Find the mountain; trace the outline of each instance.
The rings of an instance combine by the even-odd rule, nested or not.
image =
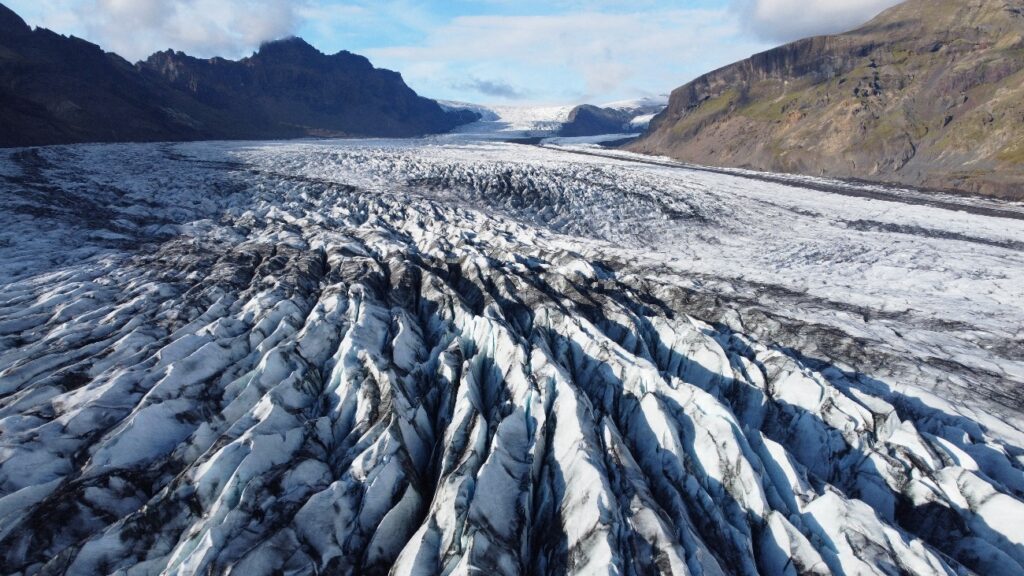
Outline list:
[[[177,140],[196,138],[215,133],[203,127],[211,118],[206,110],[156,80],[144,77],[130,63],[115,55],[103,52],[98,46],[77,38],[61,36],[45,29],[32,29],[12,11],[0,4],[0,146],[18,146],[90,141]]]
[[[608,109],[593,105],[585,104],[576,107],[571,111],[567,121],[560,131],[560,135],[569,137],[588,136],[623,132],[629,125],[631,118],[624,110]]]
[[[586,104],[575,107],[570,113],[560,132],[560,136],[573,137],[634,132],[642,131],[654,115],[665,109],[667,103],[664,99],[654,98],[644,98],[640,99],[611,103],[600,106]]]
[[[703,76],[673,91],[668,108],[653,121],[648,134],[630,147],[639,152],[662,154],[695,163],[839,177],[847,177],[1021,198],[1024,168],[1024,0],[910,0],[886,11],[858,30],[839,35],[808,38],[760,54]]]
[[[446,132],[462,123],[475,120],[475,116],[446,113],[437,102],[419,96],[405,84],[399,73],[376,68],[364,57],[345,51],[327,56],[298,37],[264,44],[253,56],[236,61],[219,58],[203,60],[179,52],[167,51],[155,54],[138,65],[144,75],[165,81],[181,93],[243,124],[250,122],[259,128],[259,132],[270,136],[347,135],[400,137]]]
[[[436,102],[417,96],[395,72],[374,68],[365,58],[345,52],[329,56],[296,38],[264,44],[256,54],[236,62],[218,58],[203,61],[178,52],[161,52],[136,65],[83,40],[28,26],[18,15],[0,3],[0,147],[86,142],[280,138],[308,136],[408,136],[444,132],[477,118],[473,114],[445,112]]]

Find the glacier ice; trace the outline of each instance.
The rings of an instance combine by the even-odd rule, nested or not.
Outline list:
[[[1021,420],[1024,209],[990,200],[955,199],[964,209],[878,198],[879,190],[840,194],[809,188],[806,181],[766,182],[560,147],[454,143],[442,140],[76,146],[5,151],[0,157],[0,572],[12,574],[697,574],[1024,574],[1024,437]]]

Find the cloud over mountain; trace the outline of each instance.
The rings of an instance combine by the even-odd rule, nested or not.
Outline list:
[[[172,48],[203,56],[217,56],[235,57],[244,55],[264,41],[284,37],[297,31],[301,21],[298,9],[301,4],[287,0],[58,0],[50,2],[28,2],[24,13],[32,23],[51,28],[63,33],[80,35],[131,60],[142,59],[156,51]],[[12,7],[20,8],[23,3],[11,2]]]
[[[415,89],[438,98],[560,102],[619,99],[659,93],[701,74],[770,47],[772,43],[852,28],[890,5],[896,0],[708,0],[683,4],[666,0],[589,0],[452,2],[445,0],[35,0],[8,0],[8,4],[33,24],[80,36],[136,61],[156,51],[172,48],[202,57],[222,56],[235,58],[247,55],[264,41],[297,34],[328,53],[344,49],[369,55],[377,65],[401,71]]]

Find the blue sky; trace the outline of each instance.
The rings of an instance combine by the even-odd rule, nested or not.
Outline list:
[[[31,24],[86,38],[135,61],[164,48],[175,48],[200,57],[222,56],[236,58],[250,54],[262,41],[297,34],[329,54],[343,49],[366,55],[378,66],[398,70],[412,87],[427,97],[485,103],[537,104],[600,102],[665,93],[703,73],[787,40],[818,33],[836,32],[858,25],[897,0],[358,0],[5,0]]]

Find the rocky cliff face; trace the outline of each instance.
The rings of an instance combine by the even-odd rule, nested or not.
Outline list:
[[[0,4],[0,146],[26,146],[64,143],[297,137],[322,135],[343,136],[406,136],[444,132],[476,118],[446,113],[433,101],[417,96],[395,72],[376,69],[364,58],[345,52],[328,57],[297,38],[268,44],[251,57],[235,62],[222,59],[200,60],[175,52],[162,52],[135,66],[89,42],[38,28],[34,30],[12,11]]]
[[[911,0],[888,10],[862,28],[842,35],[806,39],[762,53],[704,76],[674,91],[668,109],[654,120],[646,137],[632,146],[636,151],[664,154],[696,163],[895,182],[935,188],[964,190],[1019,198],[1024,177],[1024,36],[1024,3],[1020,0]]]

